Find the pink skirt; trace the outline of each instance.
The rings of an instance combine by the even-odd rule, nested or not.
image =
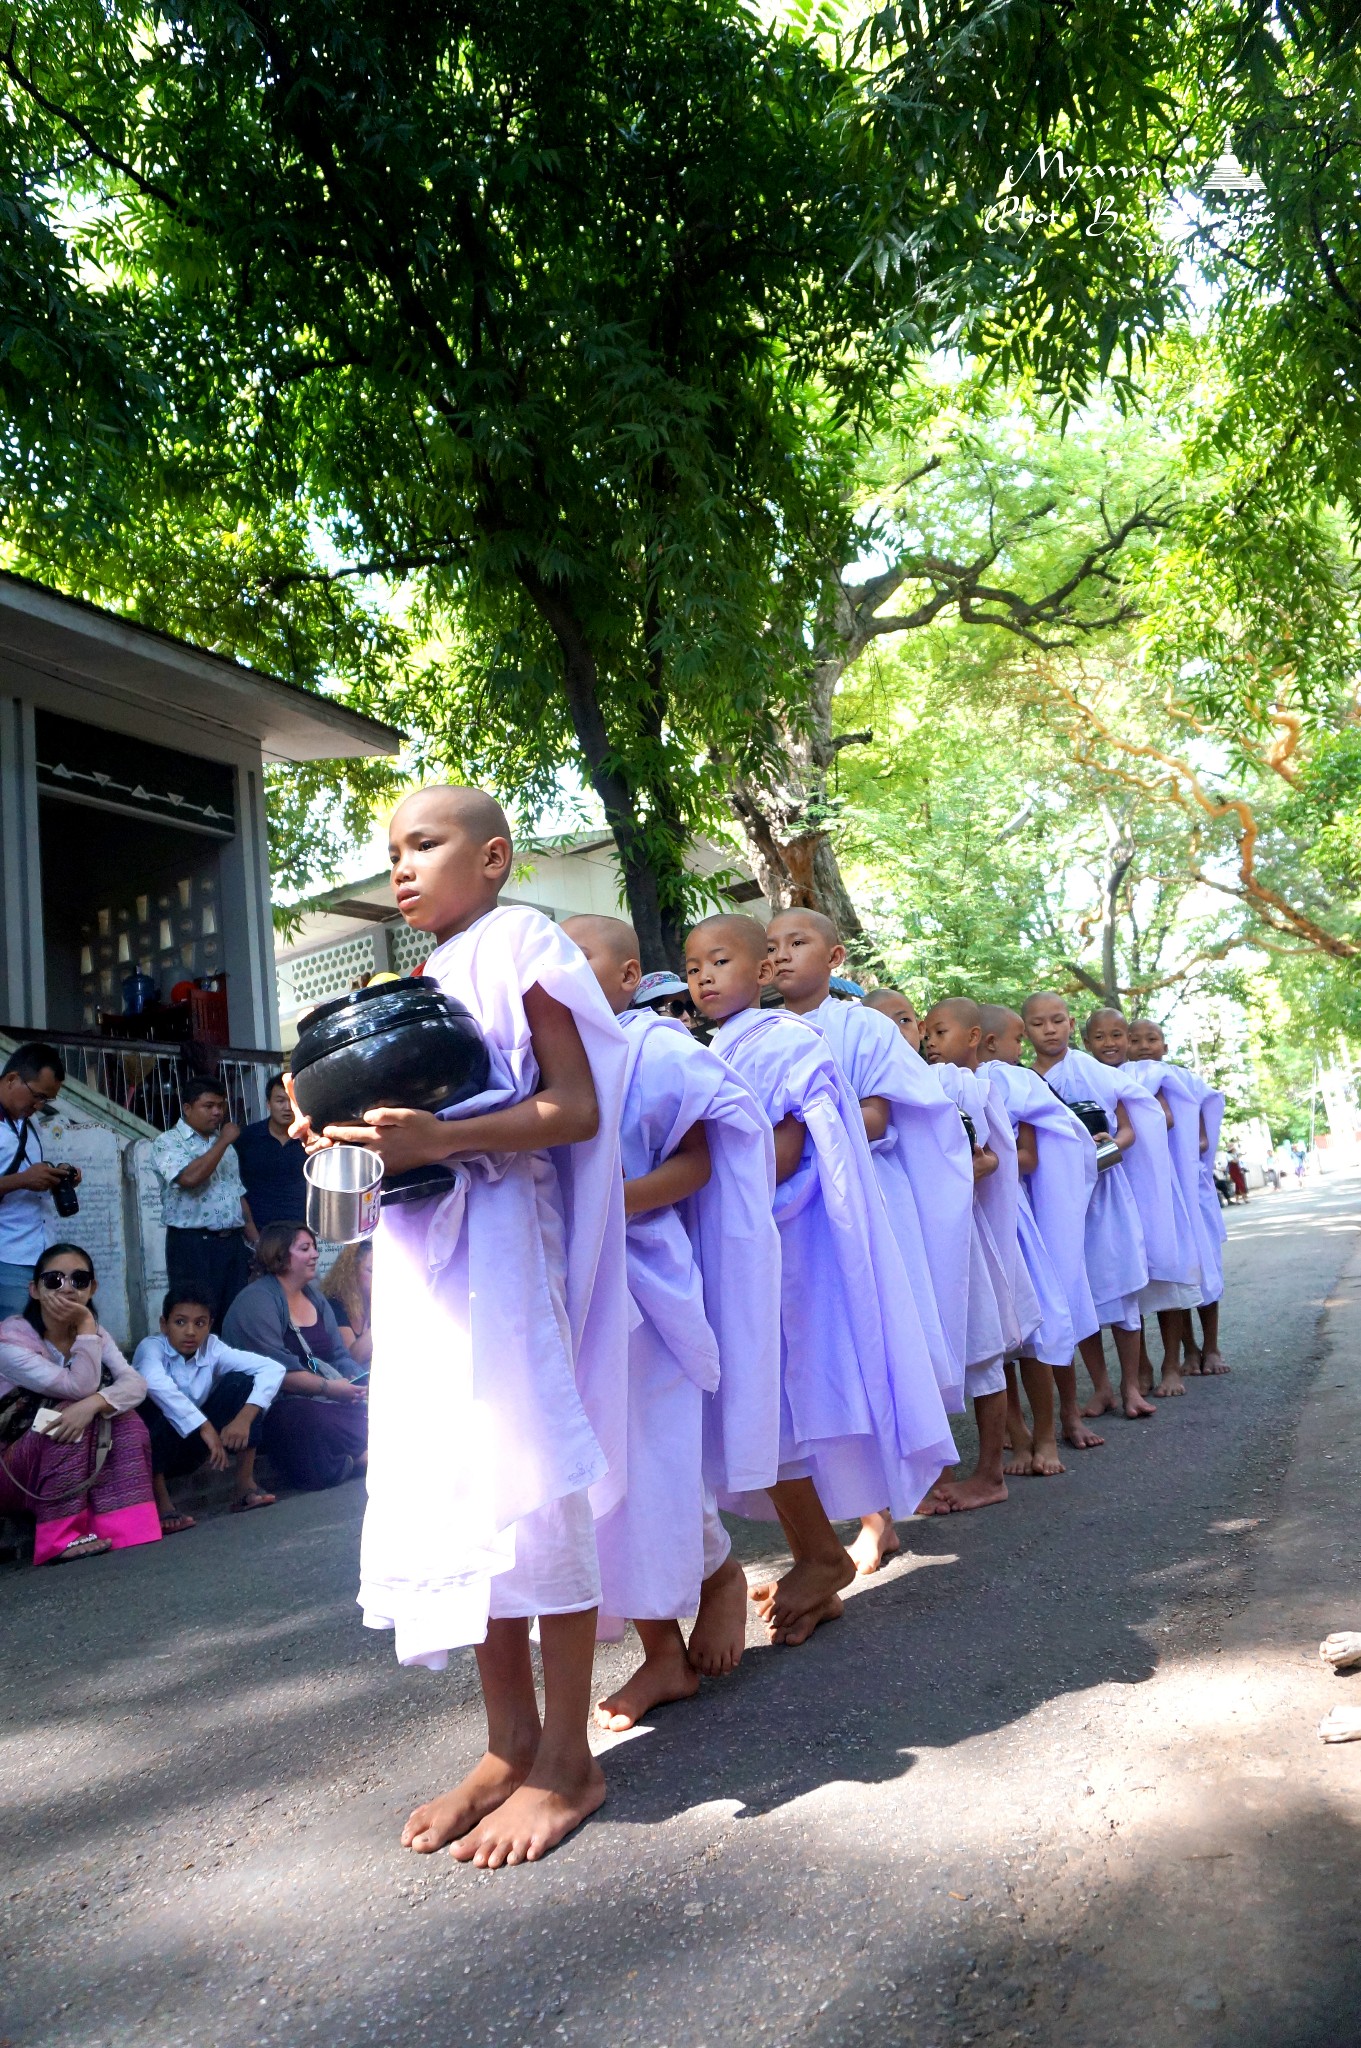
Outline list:
[[[108,1539],[116,1549],[161,1540],[161,1527],[153,1493],[150,1442],[145,1425],[136,1413],[113,1416],[111,1448],[96,1482],[84,1492],[77,1491],[93,1469],[98,1433],[96,1425],[88,1426],[79,1444],[60,1444],[30,1431],[0,1454],[0,1514],[30,1514],[36,1519],[34,1564],[52,1563],[74,1541],[91,1535]]]

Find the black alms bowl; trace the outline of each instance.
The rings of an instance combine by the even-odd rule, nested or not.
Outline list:
[[[489,1059],[478,1025],[469,1011],[426,977],[410,977],[361,989],[319,1005],[302,1019],[291,1068],[297,1104],[318,1132],[328,1125],[357,1123],[366,1110],[382,1106],[441,1111],[477,1095],[488,1085]]]

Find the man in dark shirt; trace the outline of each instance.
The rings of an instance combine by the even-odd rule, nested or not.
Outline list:
[[[301,1142],[287,1136],[294,1114],[281,1074],[270,1077],[266,1087],[267,1118],[247,1125],[236,1142],[240,1172],[245,1192],[248,1236],[252,1243],[260,1230],[272,1222],[302,1221],[305,1217],[306,1191],[304,1172],[305,1151]]]

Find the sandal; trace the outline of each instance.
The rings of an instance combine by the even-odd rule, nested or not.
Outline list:
[[[196,1526],[195,1518],[185,1513],[177,1512],[160,1518],[161,1536],[166,1537],[189,1530]]]
[[[275,1504],[277,1498],[273,1494],[259,1490],[253,1490],[231,1502],[230,1512],[234,1514],[245,1512]]]
[[[111,1539],[91,1535],[75,1539],[47,1562],[53,1564],[101,1555],[111,1551],[113,1547]]]

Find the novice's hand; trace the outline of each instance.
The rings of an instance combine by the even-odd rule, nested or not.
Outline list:
[[[346,1126],[327,1126],[323,1136],[335,1143],[363,1144],[378,1153],[386,1171],[397,1173],[445,1160],[457,1147],[455,1129],[432,1113],[411,1109],[387,1107],[366,1111],[362,1124]]]
[[[229,1462],[227,1450],[224,1445],[223,1439],[212,1424],[205,1422],[199,1432],[202,1441],[207,1445],[209,1453],[208,1463],[211,1469],[220,1471],[225,1470]]]

